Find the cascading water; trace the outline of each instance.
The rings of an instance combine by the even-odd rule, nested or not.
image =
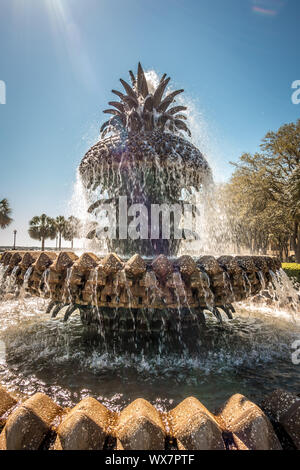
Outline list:
[[[165,347],[167,330],[161,331],[159,348],[153,353],[146,353],[139,340],[135,352],[127,353],[118,349],[108,352],[103,338],[95,327],[83,327],[77,316],[73,316],[67,324],[56,318],[45,318],[45,300],[30,297],[0,302],[0,319],[1,325],[0,340],[5,346],[5,354],[0,363],[0,380],[11,390],[17,390],[29,395],[36,391],[46,392],[62,405],[71,406],[86,395],[91,395],[99,399],[112,409],[118,410],[135,397],[141,395],[149,399],[162,409],[168,409],[187,395],[194,395],[208,406],[214,407],[236,391],[258,398],[277,387],[285,387],[294,392],[299,392],[298,365],[292,362],[292,345],[300,337],[299,306],[299,294],[285,274],[275,275],[266,295],[247,304],[238,305],[234,320],[229,321],[223,316],[221,324],[205,313],[206,327],[198,338],[198,349],[196,354],[185,348],[181,322],[177,323],[178,337],[182,343],[181,350],[173,353]],[[291,306],[283,311],[281,302],[288,292]],[[14,291],[15,272],[5,282]],[[27,269],[27,279],[31,275]],[[47,272],[43,277],[48,278]]]
[[[224,318],[221,326],[211,317],[206,316],[207,327],[201,334],[200,352],[195,355],[182,352],[178,354],[166,353],[163,347],[157,354],[115,352],[107,353],[96,329],[92,327],[84,328],[75,314],[66,325],[58,318],[45,318],[45,300],[28,298],[22,301],[12,300],[0,303],[0,314],[1,328],[0,339],[5,345],[5,355],[0,364],[0,381],[10,390],[17,390],[29,395],[37,391],[46,392],[62,405],[72,406],[85,396],[91,395],[99,399],[110,408],[117,410],[138,396],[143,396],[164,409],[170,408],[188,395],[196,396],[207,406],[215,407],[236,391],[257,398],[277,387],[285,387],[294,392],[299,393],[299,366],[291,362],[292,343],[300,337],[300,324],[286,311],[278,311],[274,317],[265,307],[257,305],[239,307],[232,322]]]

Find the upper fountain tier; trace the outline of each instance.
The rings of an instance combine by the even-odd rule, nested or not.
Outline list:
[[[131,172],[135,175],[137,171],[163,173],[168,174],[169,182],[173,181],[180,184],[180,189],[191,187],[198,188],[202,185],[212,180],[210,167],[201,152],[192,144],[180,136],[158,130],[151,131],[141,131],[137,133],[129,132],[127,134],[119,133],[101,140],[86,153],[80,164],[80,174],[86,187],[95,189],[102,183],[104,190],[109,183],[109,176],[113,179],[113,173],[109,175],[111,169],[117,172]]]
[[[143,204],[149,209],[152,204],[172,204],[186,202],[188,197],[193,197],[193,188],[197,191],[212,181],[211,170],[202,153],[189,141],[184,138],[184,133],[191,134],[186,124],[185,106],[179,105],[172,106],[176,96],[184,90],[179,90],[165,94],[170,79],[164,74],[156,87],[151,80],[146,79],[143,69],[139,63],[137,76],[130,72],[132,86],[121,79],[125,94],[112,90],[121,100],[108,103],[114,108],[103,111],[113,116],[101,126],[101,140],[87,152],[80,165],[80,173],[84,186],[89,189],[90,213],[97,214],[104,203],[116,201],[119,196],[127,196],[128,207],[135,203]],[[180,240],[150,240],[118,241],[119,242],[108,241],[109,249],[125,255],[137,252],[143,255],[155,255],[159,254],[174,255],[179,251]],[[184,202],[181,194],[185,190]],[[152,231],[149,222],[148,233]]]
[[[185,122],[187,118],[184,112],[188,109],[181,105],[172,106],[175,101],[175,97],[184,91],[182,89],[166,94],[166,87],[171,79],[164,74],[161,78],[157,87],[150,81],[146,79],[142,66],[139,63],[137,77],[130,71],[132,86],[120,78],[126,94],[112,90],[121,100],[108,102],[112,109],[106,109],[103,113],[112,114],[111,118],[103,124],[100,130],[101,140],[87,152],[80,165],[80,172],[86,187],[94,187],[104,183],[103,178],[103,171],[113,169],[132,171],[135,166],[140,166],[144,169],[153,167],[164,172],[168,170],[181,182],[180,187],[191,186],[197,188],[203,184],[205,180],[211,180],[211,171],[209,165],[200,151],[183,137],[184,132],[191,136],[190,131]]]

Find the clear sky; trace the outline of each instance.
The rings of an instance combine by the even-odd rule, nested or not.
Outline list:
[[[291,82],[300,79],[300,0],[0,0],[0,80],[6,83],[6,105],[0,104],[0,199],[7,196],[13,209],[14,222],[8,229],[0,231],[0,245],[11,244],[13,229],[18,230],[18,244],[35,244],[27,234],[29,218],[44,212],[51,216],[67,214],[77,167],[88,147],[97,140],[100,126],[105,117],[102,113],[111,97],[111,88],[122,89],[119,78],[128,79],[128,69],[136,69],[139,59],[146,70],[169,73],[176,87],[183,88],[197,110],[196,119],[200,122],[197,143],[207,154],[217,180],[227,180],[232,170],[229,161],[234,161],[244,152],[254,152],[265,133],[300,117],[300,105],[291,104]]]

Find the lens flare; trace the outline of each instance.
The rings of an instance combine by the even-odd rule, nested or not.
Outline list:
[[[285,4],[285,0],[252,0],[252,9],[253,13],[263,16],[265,16],[274,17],[278,15]]]

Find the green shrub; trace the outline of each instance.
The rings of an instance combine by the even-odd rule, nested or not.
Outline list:
[[[300,264],[292,263],[283,263],[282,266],[283,269],[289,277],[294,279],[295,280],[300,283]]]

